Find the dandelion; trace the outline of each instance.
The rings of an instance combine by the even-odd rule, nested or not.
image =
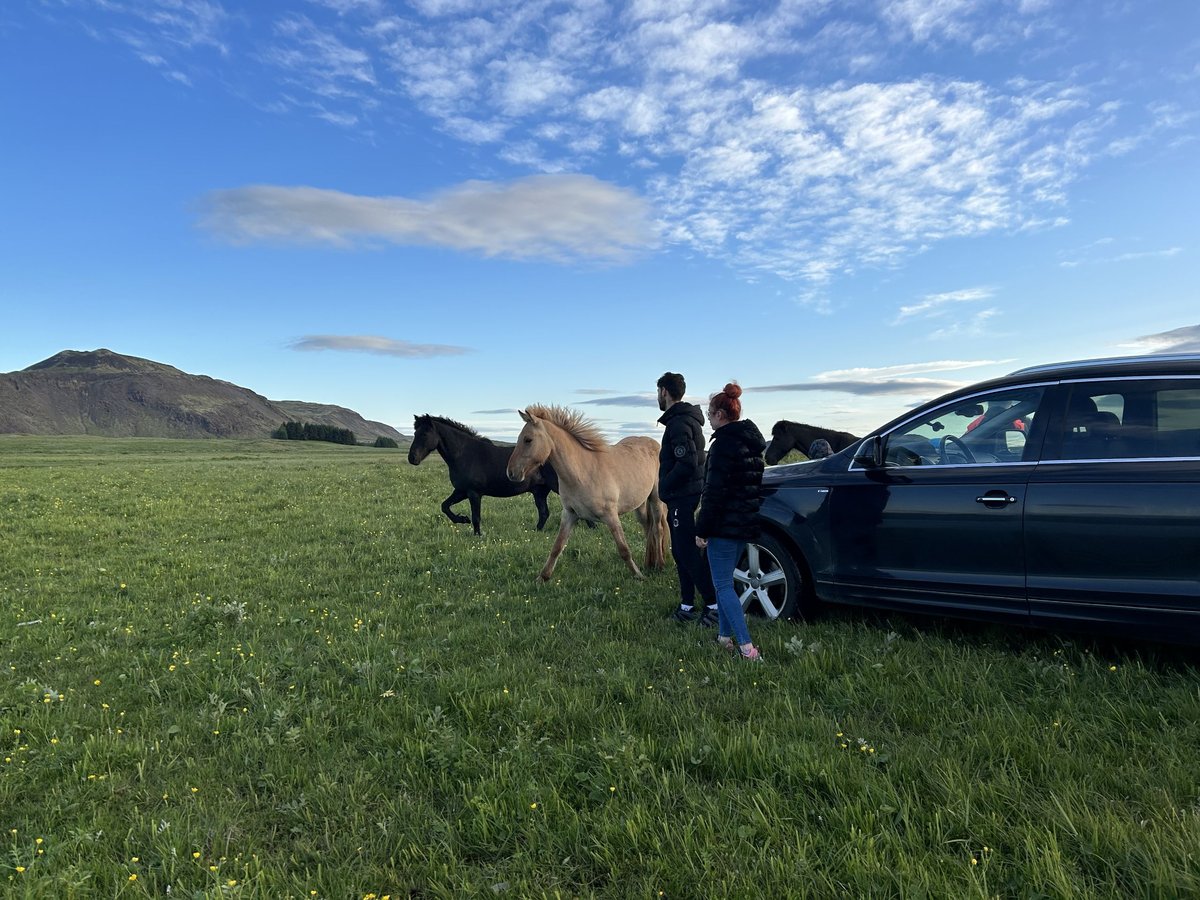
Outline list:
[[[133,882],[137,881],[138,877],[137,873],[133,873],[129,875],[128,880],[129,882]]]
[[[16,865],[15,870],[18,874],[24,873],[26,871],[25,867],[21,866],[17,866]]]
[[[202,854],[198,851],[194,851],[192,854],[193,859],[199,859],[201,855]]]
[[[102,683],[101,679],[98,678],[93,681],[94,686],[100,686]]]
[[[534,802],[530,804],[530,808],[534,810],[536,810],[538,805],[536,802]]]
[[[1110,671],[1117,671],[1118,666],[1114,665],[1110,665],[1109,670]]]

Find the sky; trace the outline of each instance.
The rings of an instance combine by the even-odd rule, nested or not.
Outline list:
[[[447,415],[501,440],[519,432],[518,410],[536,402],[579,408],[610,437],[660,433],[654,383],[665,370],[684,373],[692,403],[737,380],[745,413],[764,430],[784,418],[861,434],[944,391],[1032,364],[1134,353],[1200,351],[1200,4],[1192,0],[866,0],[539,2],[512,0],[6,0],[0,21],[0,372],[18,371],[63,350],[108,349],[239,384],[272,399],[339,404],[410,433],[414,414]]]

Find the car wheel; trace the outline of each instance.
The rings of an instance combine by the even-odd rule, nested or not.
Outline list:
[[[760,614],[769,619],[792,618],[806,611],[806,587],[801,568],[793,559],[788,549],[776,538],[769,534],[763,534],[757,541],[747,544],[734,569],[734,587],[746,612]]]

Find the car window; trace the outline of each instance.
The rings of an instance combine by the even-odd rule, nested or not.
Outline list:
[[[985,464],[1008,464],[1024,460],[1027,442],[1043,392],[1040,386],[1007,389],[954,402],[938,408],[916,420],[907,423],[887,436],[885,454],[886,465],[896,467]]]
[[[1082,383],[1071,386],[1058,450],[1048,455],[1062,459],[1139,459],[1200,457],[1200,388],[1191,383],[1132,380],[1109,384]]]

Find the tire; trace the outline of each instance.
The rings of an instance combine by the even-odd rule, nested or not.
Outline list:
[[[749,614],[757,614],[769,619],[803,617],[809,610],[810,603],[808,587],[803,573],[805,569],[802,562],[797,563],[789,549],[773,535],[765,533],[755,542],[747,544],[734,569],[734,586],[744,610]]]

